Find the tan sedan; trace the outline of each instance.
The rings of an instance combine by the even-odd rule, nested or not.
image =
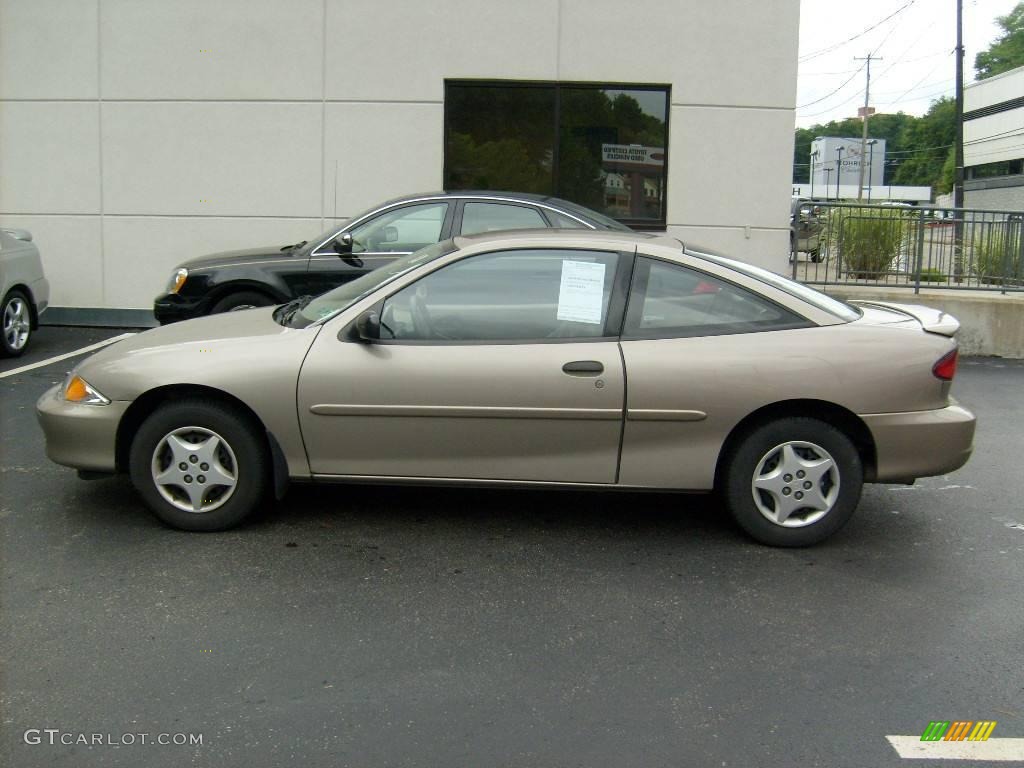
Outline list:
[[[52,460],[90,473],[128,472],[143,499],[163,522],[188,530],[219,530],[238,524],[274,491],[280,499],[289,480],[392,483],[446,483],[615,489],[716,490],[739,525],[763,543],[788,546],[812,545],[838,530],[852,516],[864,482],[904,483],[959,468],[970,456],[975,419],[949,396],[956,360],[955,319],[929,308],[886,304],[846,305],[792,281],[739,262],[685,248],[676,239],[635,234],[544,231],[495,234],[442,242],[386,265],[315,299],[194,320],[147,331],[92,355],[38,401],[38,412]]]

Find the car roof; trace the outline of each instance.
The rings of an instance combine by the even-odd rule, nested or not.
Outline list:
[[[453,240],[455,246],[460,249],[485,245],[501,247],[560,247],[595,248],[620,247],[627,244],[634,246],[645,245],[670,248],[681,253],[684,244],[672,235],[635,232],[622,232],[609,230],[558,229],[544,228],[542,229],[517,229],[456,236]]]
[[[460,190],[449,190],[431,191],[405,195],[387,200],[374,207],[379,208],[423,198],[442,198],[446,197],[457,198],[465,197],[516,200],[529,203],[544,204],[562,208],[572,212],[588,215],[596,213],[584,206],[553,196],[535,193],[491,190],[458,189]]]

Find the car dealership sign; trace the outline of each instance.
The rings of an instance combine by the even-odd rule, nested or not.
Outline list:
[[[647,147],[639,145],[602,144],[602,163],[628,163],[651,166],[664,166],[665,158],[665,150],[661,147]]]

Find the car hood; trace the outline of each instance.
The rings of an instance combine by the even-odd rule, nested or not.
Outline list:
[[[177,267],[195,270],[219,266],[225,266],[257,260],[276,258],[286,258],[300,254],[301,249],[289,249],[285,246],[265,246],[244,249],[225,251],[201,256],[182,263]]]
[[[237,383],[258,381],[262,372],[285,365],[297,374],[303,357],[319,331],[319,326],[303,329],[283,327],[273,320],[274,307],[266,307],[202,317],[148,330],[111,345],[88,358],[74,370],[111,400],[129,400],[154,387],[176,384],[192,384],[232,391]]]

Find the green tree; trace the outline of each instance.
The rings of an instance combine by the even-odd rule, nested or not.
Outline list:
[[[1024,65],[1024,2],[1019,2],[1008,15],[997,17],[996,21],[1003,31],[1002,35],[985,50],[977,54],[974,65],[977,79],[982,80]]]
[[[934,101],[926,114],[907,124],[901,137],[901,142],[905,149],[904,153],[893,157],[894,164],[893,183],[904,185],[932,186],[934,192],[940,194],[948,192],[952,183],[951,177],[945,179],[943,169],[953,149],[952,145],[955,139],[955,101],[948,97]]]

